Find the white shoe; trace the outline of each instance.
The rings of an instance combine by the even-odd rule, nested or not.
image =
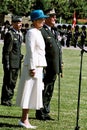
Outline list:
[[[26,125],[20,121],[19,121],[18,125],[26,128],[36,129],[38,127],[35,126],[30,125],[32,124]]]

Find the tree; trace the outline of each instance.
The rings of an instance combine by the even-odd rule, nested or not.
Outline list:
[[[0,27],[4,22],[4,15],[2,13],[2,8],[1,7],[3,0],[0,0],[0,13],[1,11],[0,16]]]
[[[3,24],[4,18],[5,15],[9,13],[11,13],[17,15],[24,16],[28,16],[32,6],[32,2],[35,0],[20,0],[22,1],[18,0],[14,1],[16,0],[0,0],[0,13],[1,21],[0,19],[1,23],[2,24]]]
[[[55,9],[57,13],[57,20],[59,20],[59,17],[62,17],[63,20],[65,20],[65,22],[70,22],[68,21],[72,20],[74,11],[76,11],[76,14],[77,18],[86,18],[87,16],[87,1],[85,0],[0,0],[0,21],[2,24],[1,20],[3,20],[5,14],[6,14],[10,13],[19,15],[24,16],[29,16],[30,11],[34,9],[41,9],[45,10],[49,8],[50,8],[50,7]]]

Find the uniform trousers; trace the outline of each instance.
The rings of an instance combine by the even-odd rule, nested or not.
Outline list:
[[[18,73],[19,69],[14,69],[16,68],[7,69],[4,65],[3,68],[4,72],[3,83],[1,97],[1,104],[5,103],[9,103],[7,104],[11,103],[11,99],[13,98],[14,92],[14,88],[15,88],[18,75]]]
[[[52,70],[47,69],[46,71],[46,75],[45,73],[44,76],[43,80],[44,84],[43,97],[43,108],[39,110],[36,111],[36,114],[41,114],[41,115],[45,114],[46,115],[50,113],[50,102],[53,94],[54,86],[55,81],[57,76],[53,71],[52,73]]]

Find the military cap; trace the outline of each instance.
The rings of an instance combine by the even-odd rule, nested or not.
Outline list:
[[[63,29],[66,29],[67,27],[64,23],[62,26]]]
[[[51,15],[56,15],[55,9],[53,8],[54,9],[49,9],[44,11],[46,14],[50,16]]]
[[[82,27],[82,30],[85,30],[86,28],[86,26],[84,24]]]
[[[17,16],[12,16],[12,22],[22,22],[22,17],[20,16],[15,15]]]
[[[68,24],[67,29],[71,29],[71,27],[73,26],[69,25]]]
[[[61,29],[61,25],[57,25],[57,28],[60,29]]]

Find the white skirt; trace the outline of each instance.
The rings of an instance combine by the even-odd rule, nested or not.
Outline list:
[[[37,110],[43,107],[42,94],[43,88],[44,90],[44,85],[42,81],[43,75],[43,69],[42,67],[38,67],[36,70],[36,74],[34,78],[33,78],[29,75],[29,71],[27,66],[24,66],[22,72],[21,77],[19,83],[17,94],[16,102],[17,106],[19,106],[24,109],[37,109]]]

